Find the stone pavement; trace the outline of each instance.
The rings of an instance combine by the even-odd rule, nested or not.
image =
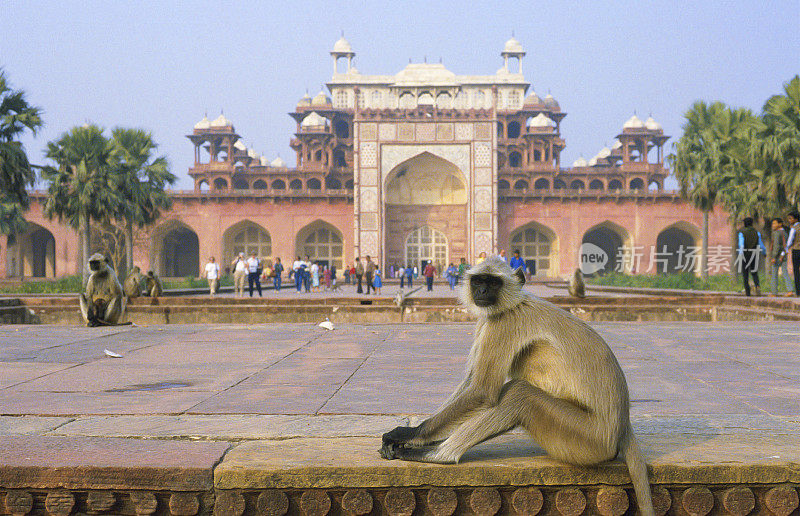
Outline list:
[[[626,485],[628,476],[619,462],[598,468],[575,468],[552,462],[519,431],[479,446],[457,467],[412,464],[378,459],[379,435],[397,425],[411,423],[436,410],[461,379],[472,336],[472,324],[340,325],[331,333],[312,324],[260,325],[179,325],[102,328],[51,326],[0,326],[0,507],[35,507],[39,496],[86,511],[114,502],[121,514],[149,514],[147,507],[169,507],[167,514],[208,513],[215,502],[207,490],[216,489],[217,514],[254,514],[276,504],[291,513],[314,507],[354,508],[353,497],[381,505],[388,513],[413,499],[436,514],[439,493],[419,486],[453,486],[446,495],[476,513],[484,498],[508,508],[530,495],[549,508],[576,494],[571,491],[470,491],[477,486],[565,486]],[[797,509],[795,488],[800,482],[800,329],[796,323],[591,323],[610,343],[625,372],[631,392],[632,419],[649,464],[659,503],[683,504],[685,511],[708,514],[691,507],[726,507],[741,494],[766,514],[764,507]],[[586,487],[577,498],[598,512],[609,493]],[[138,494],[86,497],[84,490],[160,490],[141,498]],[[708,485],[713,491],[686,491],[674,485]],[[51,489],[46,492],[6,491],[2,489]],[[121,354],[122,359],[105,356],[105,349]],[[747,491],[728,492],[735,483]],[[385,490],[407,485],[408,491]]]

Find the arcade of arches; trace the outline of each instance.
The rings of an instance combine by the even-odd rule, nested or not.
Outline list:
[[[6,259],[7,275],[40,278],[53,278],[57,277],[56,265],[55,238],[50,231],[36,224],[29,223],[29,229],[24,233],[10,237],[6,251]]]
[[[423,152],[393,168],[386,178],[385,233],[385,265],[400,264],[404,261],[419,264],[422,259],[430,259],[446,268],[448,262],[458,262],[461,257],[467,258],[467,228],[464,222],[468,218],[466,181],[461,170],[452,163],[428,152]]]

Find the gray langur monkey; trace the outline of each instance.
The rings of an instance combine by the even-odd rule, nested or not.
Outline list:
[[[383,458],[438,463],[457,463],[469,448],[521,425],[552,458],[576,465],[593,465],[620,457],[626,462],[642,515],[654,515],[647,470],[629,420],[629,394],[623,371],[606,342],[587,324],[573,315],[524,291],[524,275],[521,270],[514,271],[500,257],[492,257],[468,270],[461,294],[463,304],[478,317],[473,345],[470,351],[465,379],[437,413],[415,427],[398,427],[383,435],[380,453]]]
[[[163,293],[163,287],[159,276],[151,270],[149,270],[145,278],[145,296],[156,297],[160,297]]]
[[[141,296],[142,290],[141,284],[144,278],[138,266],[134,266],[124,283],[124,291],[128,298],[131,299]]]
[[[578,267],[574,272],[569,281],[568,287],[568,291],[571,296],[581,298],[585,298],[585,286],[583,274],[581,270]]]
[[[115,273],[108,261],[102,254],[96,253],[89,258],[88,266],[91,271],[86,287],[85,293],[80,293],[80,307],[83,318],[88,327],[92,327],[119,324],[125,313],[126,301],[123,290]]]

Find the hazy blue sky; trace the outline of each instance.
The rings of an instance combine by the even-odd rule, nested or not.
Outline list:
[[[41,164],[44,145],[74,125],[89,121],[105,126],[138,126],[152,131],[162,153],[167,154],[182,189],[192,187],[186,172],[193,159],[192,146],[185,136],[206,111],[211,119],[222,109],[247,144],[271,159],[279,154],[291,164],[295,157],[288,144],[295,125],[287,115],[306,90],[315,95],[333,73],[329,52],[342,30],[356,53],[355,65],[365,74],[395,74],[411,60],[443,63],[456,74],[493,74],[501,65],[500,51],[513,30],[527,52],[524,62],[525,77],[540,96],[550,92],[568,114],[561,131],[568,144],[561,161],[567,166],[581,154],[588,159],[610,142],[635,110],[644,120],[650,113],[676,141],[685,111],[695,99],[716,100],[760,111],[764,101],[800,70],[800,0],[759,2],[525,2],[309,2],[19,1],[0,0],[0,62],[15,87],[26,90],[30,102],[43,108],[45,127],[37,138],[24,140],[33,162]]]

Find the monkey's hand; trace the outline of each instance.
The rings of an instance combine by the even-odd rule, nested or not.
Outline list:
[[[400,426],[382,435],[382,446],[380,453],[383,458],[391,460],[391,459],[400,458],[402,448],[412,439],[417,436],[419,432],[418,427],[410,427]]]

